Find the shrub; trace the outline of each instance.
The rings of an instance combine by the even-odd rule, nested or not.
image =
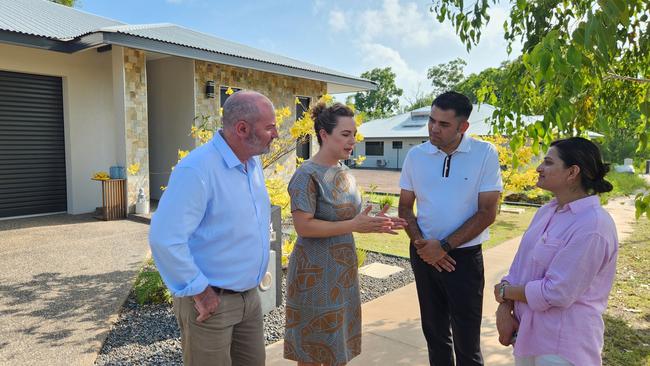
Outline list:
[[[386,196],[381,197],[378,202],[380,209],[387,205],[390,207],[393,207],[394,205],[394,198],[391,196],[386,195]]]
[[[139,304],[151,304],[172,303],[172,296],[165,285],[158,271],[155,268],[151,269],[146,266],[139,273],[134,286],[134,292],[136,299]]]
[[[367,252],[365,249],[357,248],[356,247],[356,251],[358,262],[357,264],[359,268],[360,267],[363,265],[367,256]]]

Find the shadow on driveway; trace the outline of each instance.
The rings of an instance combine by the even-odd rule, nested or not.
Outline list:
[[[95,220],[89,215],[56,215],[51,216],[0,222],[0,269],[0,328],[3,334],[0,343],[0,364],[92,364],[113,320],[129,292],[133,281],[143,261],[148,255],[147,235],[149,226],[124,220],[107,222]]]

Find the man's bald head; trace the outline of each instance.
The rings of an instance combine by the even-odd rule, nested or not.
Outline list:
[[[223,115],[222,120],[224,129],[232,129],[238,121],[245,121],[251,124],[255,124],[259,118],[261,113],[263,113],[262,109],[267,108],[273,109],[273,104],[267,97],[257,92],[251,91],[238,91],[230,96],[223,105]]]

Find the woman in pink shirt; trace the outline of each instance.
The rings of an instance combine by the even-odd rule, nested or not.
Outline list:
[[[516,366],[575,365],[602,365],[601,352],[603,346],[604,324],[602,318],[615,275],[618,244],[615,224],[610,216],[601,206],[597,194],[610,191],[613,186],[604,179],[609,167],[603,163],[598,147],[587,139],[576,137],[554,141],[537,170],[539,174],[537,186],[553,193],[556,198],[538,210],[523,238],[507,276],[495,288],[495,298],[500,304],[497,311],[497,324],[500,344],[514,346]]]

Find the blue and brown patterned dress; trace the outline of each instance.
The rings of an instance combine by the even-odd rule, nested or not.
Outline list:
[[[298,238],[288,264],[286,311],[286,325],[284,341],[284,357],[291,360],[331,365],[344,364],[361,352],[361,310],[357,266],[357,257],[352,233],[324,238]],[[288,186],[292,212],[298,210],[314,214],[315,218],[328,221],[339,221],[353,219],[361,210],[361,200],[354,177],[348,173],[348,168],[343,165],[332,167],[319,165],[307,160],[297,169]]]

